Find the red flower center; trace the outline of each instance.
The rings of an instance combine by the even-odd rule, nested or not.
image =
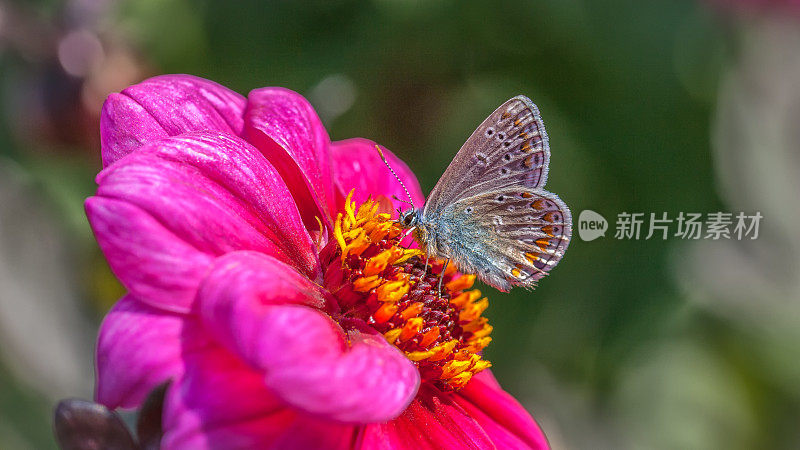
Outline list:
[[[331,240],[321,253],[325,271],[325,285],[338,299],[340,308],[346,317],[361,319],[380,332],[418,366],[423,381],[431,381],[443,389],[457,389],[464,386],[474,374],[490,366],[490,362],[483,359],[480,353],[489,343],[492,328],[481,314],[488,306],[488,299],[482,298],[479,290],[470,290],[475,280],[475,275],[458,274],[452,265],[442,275],[442,260],[433,260],[426,266],[425,259],[420,250],[403,248],[400,244],[402,229],[388,214],[378,213],[379,204],[368,200],[356,210],[351,194],[346,200],[345,212],[337,217],[335,228],[335,240]],[[443,276],[441,292],[438,287]]]

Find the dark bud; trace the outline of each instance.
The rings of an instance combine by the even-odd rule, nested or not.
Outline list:
[[[126,426],[118,415],[104,406],[88,401],[76,399],[68,399],[60,402],[56,407],[54,421],[54,429],[57,442],[61,449],[68,450],[134,450],[138,448]]]
[[[137,432],[141,450],[159,450],[161,439],[163,435],[162,422],[162,418],[163,406],[165,394],[170,383],[166,382],[153,389],[145,400],[139,413],[137,424]]]

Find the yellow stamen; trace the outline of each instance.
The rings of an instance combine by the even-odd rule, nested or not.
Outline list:
[[[440,335],[440,331],[439,327],[434,327],[424,333],[423,337],[420,342],[421,347],[427,347],[437,340]]]
[[[403,254],[403,250],[397,246],[392,248],[388,249],[369,259],[364,270],[364,275],[369,276],[381,273],[390,264],[399,258]]]
[[[434,348],[435,352],[429,359],[433,361],[437,361],[445,358],[451,353],[458,343],[458,340],[451,340],[443,344]]]
[[[451,263],[442,274],[428,270],[420,276],[425,254],[419,249],[405,249],[399,245],[404,229],[387,214],[379,212],[380,202],[368,200],[358,207],[353,201],[354,191],[350,191],[345,202],[344,211],[335,218],[333,229],[334,238],[327,245],[334,245],[335,251],[321,253],[330,255],[325,275],[325,283],[331,292],[335,292],[344,315],[361,319],[383,334],[386,341],[396,346],[419,368],[424,381],[432,381],[443,389],[457,389],[466,385],[474,374],[490,366],[489,362],[482,359],[480,353],[491,341],[492,328],[482,314],[488,303],[479,290],[471,289],[476,279],[475,275],[458,273],[456,266]],[[444,279],[443,289],[439,292],[436,287],[439,277]],[[441,269],[443,261],[435,259],[432,264]],[[433,295],[450,301],[430,300]]]
[[[334,225],[334,235],[341,249],[342,254],[341,255],[341,259],[344,260],[347,255],[347,250],[346,252],[347,247],[342,231],[342,218],[340,214],[337,218]]]
[[[394,328],[385,333],[384,334],[385,339],[386,338],[389,343],[394,344],[400,335],[402,331],[402,330],[398,328]]]
[[[473,374],[470,372],[464,372],[454,377],[449,380],[449,384],[457,388],[460,388],[466,385],[471,378]]]
[[[354,213],[355,203],[351,202],[355,191],[353,188],[348,194],[345,200],[345,209],[347,216],[350,220],[351,224],[355,224],[356,222],[355,214]]]
[[[488,306],[488,299],[484,298],[479,301],[467,304],[462,310],[459,315],[459,319],[463,322],[470,322],[478,318]]]
[[[443,366],[443,372],[441,376],[443,378],[451,378],[459,374],[474,364],[474,361],[469,360],[461,361],[454,360],[447,363]]]
[[[406,322],[405,326],[404,326],[400,335],[400,341],[405,341],[415,336],[421,329],[424,324],[424,320],[418,317],[414,317]]]
[[[436,353],[433,349],[429,351],[421,351],[407,352],[406,355],[410,360],[415,362],[424,360],[429,359]]]
[[[373,315],[374,320],[375,318],[376,323],[382,323],[387,321],[397,312],[398,308],[397,304],[389,303],[385,303],[379,307],[377,311]]]
[[[374,288],[378,286],[382,281],[379,276],[375,275],[373,276],[360,278],[354,281],[354,289],[358,292],[367,292]]]
[[[401,316],[403,319],[408,320],[416,316],[423,311],[424,304],[421,302],[415,302],[410,305],[402,311]]]
[[[487,336],[487,337],[480,338],[470,342],[468,346],[464,349],[473,353],[477,353],[484,349],[491,342],[492,338]]]
[[[418,249],[406,249],[403,255],[394,262],[397,264],[402,263],[415,256],[419,256],[425,253]]]
[[[404,280],[393,281],[387,282],[381,285],[375,290],[379,301],[384,302],[396,302],[399,300],[409,291],[410,287],[407,281],[403,279]]]
[[[488,322],[488,318],[484,317],[480,317],[470,322],[465,325],[462,325],[462,329],[467,332],[471,332],[473,333],[483,328],[486,323]]]
[[[459,291],[470,288],[474,283],[476,279],[476,275],[470,274],[465,274],[460,277],[447,283],[446,286],[449,290],[454,291]]]
[[[486,324],[479,330],[474,332],[473,334],[473,338],[479,339],[487,336],[492,332],[493,328],[491,325]]]
[[[476,289],[468,291],[462,293],[450,300],[450,303],[458,307],[463,307],[465,304],[473,302],[481,297],[481,290]]]

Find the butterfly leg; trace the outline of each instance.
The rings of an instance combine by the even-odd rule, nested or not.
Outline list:
[[[439,279],[437,294],[437,298],[441,298],[441,289],[444,275],[447,268],[449,262],[449,258],[446,258],[442,270],[440,274]]]
[[[429,255],[426,254],[425,266],[424,267],[423,280],[427,272],[429,261]]]
[[[405,231],[401,237],[400,236],[399,242],[401,242],[413,232],[415,230],[412,228],[410,229]],[[407,244],[409,245],[403,246],[403,248],[409,248],[411,244]]]

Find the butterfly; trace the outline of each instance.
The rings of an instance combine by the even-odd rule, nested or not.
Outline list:
[[[432,191],[421,209],[412,208],[400,212],[398,222],[411,233],[429,257],[445,259],[445,266],[451,261],[461,272],[474,274],[485,283],[505,292],[516,286],[532,289],[563,257],[571,238],[571,214],[569,208],[558,196],[543,189],[547,179],[550,156],[549,142],[538,108],[526,96],[517,96],[505,102],[484,120],[460,149]]]

